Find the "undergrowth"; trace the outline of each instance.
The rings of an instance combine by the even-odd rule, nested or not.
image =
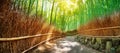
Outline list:
[[[105,29],[101,30],[89,31],[85,31],[83,30],[97,29],[101,28],[110,27],[120,26],[120,13],[114,13],[114,14],[103,17],[99,18],[97,18],[94,20],[93,20],[87,24],[83,26],[80,26],[78,30],[78,33],[81,34],[87,35],[100,36],[115,36],[120,35],[120,29],[119,28],[113,29]]]

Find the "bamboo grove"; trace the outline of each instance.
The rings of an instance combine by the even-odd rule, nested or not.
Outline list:
[[[43,20],[42,17],[30,16],[29,17],[29,10],[25,10],[28,11],[27,13],[21,12],[23,9],[20,9],[20,5],[19,7],[20,3],[16,8],[16,5],[14,5],[15,3],[14,4],[13,0],[1,0],[0,3],[0,53],[20,53],[29,48],[43,41],[45,41],[51,39],[52,37],[56,38],[57,36],[61,36],[60,34],[62,33],[61,30],[57,30],[54,26],[50,25]],[[16,1],[22,1],[20,0],[15,0]],[[43,36],[40,34],[44,34]],[[60,35],[57,35],[58,34]],[[56,36],[53,36],[54,35]]]
[[[37,16],[43,16],[45,20],[48,20],[46,21],[50,23],[48,24],[52,24],[54,25],[60,29],[63,29],[61,30],[66,31],[76,29],[79,27],[77,26],[83,25],[96,17],[99,17],[111,14],[114,12],[115,12],[119,11],[120,7],[120,3],[119,5],[120,1],[118,0],[108,0],[110,1],[104,0],[14,0],[14,5],[13,3],[14,7],[12,7],[20,10],[26,13],[27,14]]]
[[[8,52],[12,53],[16,53],[16,52],[20,53],[25,50],[37,44],[42,41],[50,39],[52,37],[67,36],[68,34],[73,35],[79,34],[81,43],[91,45],[91,47],[93,47],[97,45],[97,49],[101,51],[106,49],[106,47],[109,51],[108,53],[110,52],[112,47],[113,47],[115,51],[119,52],[120,50],[120,45],[119,47],[120,42],[119,38],[120,32],[120,0],[80,0],[2,0],[0,3],[0,38],[7,38],[24,36],[40,34],[51,33],[56,33],[54,34],[49,34],[46,36],[39,37],[35,38],[21,39],[22,40],[3,42],[5,41],[0,42],[0,53],[2,53],[4,50],[4,53],[8,53]],[[102,36],[102,38],[100,37],[100,39],[95,37],[89,38],[85,37],[81,37],[85,35],[97,36]],[[110,38],[105,38],[105,36],[109,36]],[[88,30],[90,29],[93,29],[93,31]],[[99,47],[105,47],[100,49],[99,48]],[[118,26],[117,28],[115,27],[114,29],[114,26]],[[111,38],[113,35],[115,38]],[[103,37],[103,35],[105,39],[102,39]],[[118,39],[115,39],[116,37],[116,35]],[[110,28],[107,30],[105,29]],[[104,44],[104,45],[102,44],[103,42]],[[25,43],[27,44],[22,44]],[[73,34],[74,33],[76,34]],[[115,43],[117,44],[114,44]]]

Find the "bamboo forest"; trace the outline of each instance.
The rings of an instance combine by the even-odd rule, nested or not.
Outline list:
[[[0,53],[120,53],[120,0],[0,0]]]

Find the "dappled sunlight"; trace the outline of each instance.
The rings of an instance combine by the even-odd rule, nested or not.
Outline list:
[[[58,5],[62,11],[66,11],[67,12],[71,11],[72,12],[76,10],[78,8],[77,1],[75,2],[70,1],[72,0],[60,0],[62,1],[58,2]]]
[[[85,5],[86,1],[86,0],[82,0],[82,1]]]
[[[48,32],[49,33],[53,33],[52,34],[48,34],[46,40],[51,40],[50,39],[51,37],[52,39],[54,33],[53,32],[54,28],[53,26],[49,26],[50,28]],[[55,44],[48,42],[50,41],[48,41],[45,43],[49,45],[53,45]]]

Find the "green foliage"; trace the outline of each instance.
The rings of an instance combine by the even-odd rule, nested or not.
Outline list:
[[[22,11],[30,15],[43,16],[45,20],[49,22],[48,23],[52,24],[61,29],[64,31],[73,30],[73,29],[77,29],[78,26],[83,25],[87,23],[91,20],[95,18],[96,17],[105,16],[103,15],[108,15],[116,11],[119,11],[120,7],[120,0],[108,0],[110,1],[106,0],[15,0],[15,4],[14,6],[19,8],[17,9],[22,9]]]

